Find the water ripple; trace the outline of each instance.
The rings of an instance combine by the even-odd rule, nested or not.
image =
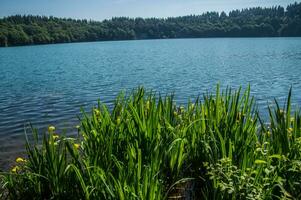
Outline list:
[[[176,92],[176,103],[184,104],[190,98],[194,98],[208,91],[213,91],[216,83],[220,82],[223,88],[229,85],[235,88],[251,84],[252,93],[256,98],[258,105],[262,112],[266,110],[268,104],[272,104],[272,99],[277,98],[282,105],[286,100],[288,89],[293,85],[293,103],[301,105],[301,38],[296,38],[238,38],[234,39],[192,39],[104,42],[51,45],[5,48],[0,48],[0,166],[7,166],[6,162],[23,151],[24,139],[24,125],[30,122],[36,127],[40,129],[40,133],[44,132],[49,124],[54,124],[58,127],[60,132],[66,132],[72,135],[76,134],[74,127],[78,122],[77,116],[80,112],[80,107],[90,110],[96,104],[98,99],[111,106],[118,92],[122,90],[130,91],[140,85],[164,93]]]

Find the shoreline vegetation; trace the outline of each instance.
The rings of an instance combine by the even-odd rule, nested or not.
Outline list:
[[[260,116],[254,98],[250,97],[250,87],[244,91],[227,89],[221,91],[218,84],[215,93],[208,93],[194,102],[189,102],[186,107],[176,105],[173,95],[159,96],[142,88],[135,89],[130,95],[121,94],[116,98],[114,108],[110,111],[106,105],[100,103],[89,113],[82,111],[78,128],[78,138],[68,138],[57,132],[55,126],[49,126],[48,132],[41,136],[36,129],[32,128],[32,135],[26,133],[27,137],[33,136],[33,140],[26,140],[27,157],[16,159],[15,165],[10,172],[1,172],[0,177],[0,199],[118,199],[122,200],[135,199],[155,200],[166,199],[301,199],[301,115],[299,109],[293,112],[291,106],[291,89],[289,92],[286,104],[282,107],[276,101],[269,109],[269,119],[265,122]]]
[[[0,19],[0,47],[29,45],[42,44],[49,44],[79,42],[104,41],[123,40],[148,39],[188,38],[225,37],[296,37],[301,36],[301,3],[295,3],[287,6],[286,8],[279,6],[267,8],[256,7],[239,10],[234,10],[228,13],[209,12],[199,15],[192,15],[180,17],[158,18],[138,18],[118,17],[99,22],[90,20],[79,20],[53,17],[25,15],[26,16],[18,15],[6,17]]]

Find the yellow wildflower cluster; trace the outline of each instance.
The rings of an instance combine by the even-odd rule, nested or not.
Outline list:
[[[55,131],[55,127],[53,126],[49,126],[48,129],[49,132],[54,132]]]
[[[21,163],[26,162],[26,159],[24,159],[20,157],[19,156],[16,160],[17,163]]]
[[[54,135],[52,136],[54,140],[58,139],[59,137],[60,136],[56,134],[52,134]]]
[[[17,165],[15,166],[11,169],[11,172],[16,173],[20,171],[21,169],[21,167]],[[23,158],[19,157],[17,159],[16,157],[16,162],[22,165],[23,163],[27,162],[27,160]]]
[[[20,170],[20,167],[18,166],[14,166],[11,170],[11,172],[16,173]]]
[[[94,111],[95,115],[99,116],[100,114],[100,110],[98,109],[94,109]]]

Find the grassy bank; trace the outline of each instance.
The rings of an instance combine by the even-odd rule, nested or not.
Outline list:
[[[114,108],[110,112],[106,105],[100,104],[90,113],[84,113],[80,119],[79,138],[68,138],[55,131],[55,127],[50,126],[48,132],[41,137],[33,128],[34,140],[28,141],[26,147],[28,156],[24,158],[17,158],[15,167],[9,172],[1,173],[1,198],[6,199],[142,199],[148,200],[189,198],[194,199],[301,199],[301,116],[299,111],[291,112],[290,100],[291,92],[289,92],[287,103],[284,107],[280,107],[276,102],[274,107],[269,108],[269,122],[264,122],[258,113],[248,88],[245,92],[226,90],[221,92],[217,85],[216,94],[207,94],[193,102],[189,102],[186,107],[178,106],[174,103],[173,95],[159,97],[140,88],[127,97],[121,94],[116,100]]]

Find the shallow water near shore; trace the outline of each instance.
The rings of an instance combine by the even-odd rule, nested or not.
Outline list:
[[[0,48],[0,168],[5,166],[24,150],[24,126],[30,122],[42,133],[51,123],[59,128],[60,134],[64,131],[71,136],[75,134],[81,107],[89,111],[93,105],[97,105],[97,99],[111,106],[115,97],[122,90],[130,91],[140,85],[163,94],[175,91],[177,104],[184,104],[189,98],[193,98],[208,91],[214,91],[216,84],[220,83],[222,88],[229,86],[235,89],[241,86],[245,89],[250,83],[252,94],[256,99],[261,112],[265,112],[267,107],[276,98],[282,106],[286,99],[290,86],[293,87],[292,103],[301,105],[301,38],[212,38],[208,39],[145,40],[63,44],[35,46]]]

